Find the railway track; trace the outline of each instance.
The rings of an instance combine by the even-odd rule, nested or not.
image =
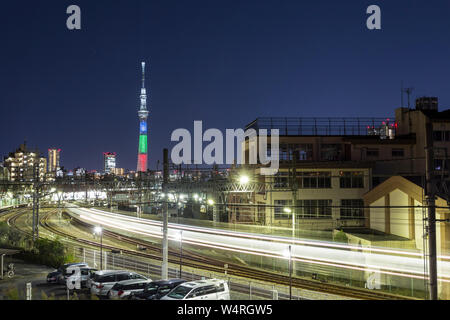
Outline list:
[[[413,298],[381,292],[375,292],[364,289],[353,288],[317,281],[293,277],[292,280],[292,286],[296,288],[366,300],[409,300]],[[118,241],[138,246],[144,247],[153,253],[137,251],[103,244],[103,249],[116,250],[120,250],[124,253],[134,256],[162,261],[162,251],[161,247],[145,241],[137,239],[114,232],[108,230],[104,230],[104,235]],[[228,266],[227,273],[230,275],[289,286],[290,278],[287,276],[268,271],[256,269],[240,265],[227,262]],[[190,267],[220,273],[224,272],[223,266],[224,262],[220,260],[206,257],[183,249],[183,257],[182,265]],[[40,220],[40,226],[57,235],[88,246],[99,247],[98,242],[80,238],[58,229],[49,222],[50,217],[57,211],[52,210],[42,216]],[[21,210],[13,215],[6,221],[13,227],[24,233],[29,233],[22,230],[15,225],[17,219],[26,212]],[[180,255],[179,251],[169,250],[169,263],[179,264]],[[85,228],[92,229],[93,226],[70,215],[73,224]]]

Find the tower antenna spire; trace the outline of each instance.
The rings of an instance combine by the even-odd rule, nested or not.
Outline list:
[[[142,69],[142,88],[145,88],[145,62],[143,62],[141,63]]]

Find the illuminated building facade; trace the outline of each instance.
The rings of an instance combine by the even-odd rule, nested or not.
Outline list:
[[[5,180],[7,181],[10,180],[10,176],[9,171],[6,167],[5,168],[3,163],[0,163],[0,181]]]
[[[38,150],[32,150],[28,149],[25,143],[20,145],[18,149],[14,152],[10,153],[8,157],[5,157],[4,162],[4,167],[7,168],[10,174],[10,180],[20,182],[29,181],[33,181],[35,176],[39,177],[40,182],[44,180],[47,169],[47,160],[45,157],[41,157]]]
[[[53,149],[48,149],[48,172],[52,173],[56,173],[60,168],[60,155],[61,149],[51,148]]]
[[[107,173],[111,173],[112,170],[116,168],[116,153],[106,152],[103,153],[104,161],[104,172]]]
[[[140,120],[139,131],[139,140],[138,153],[137,172],[143,172],[147,171],[148,153],[147,128],[147,122],[148,112],[146,104],[147,97],[146,93],[145,84],[145,62],[141,62],[142,70],[142,85],[140,97],[140,108],[138,112],[139,122]]]
[[[113,174],[119,176],[124,176],[125,172],[125,169],[123,168],[112,168],[111,170],[111,174]]]

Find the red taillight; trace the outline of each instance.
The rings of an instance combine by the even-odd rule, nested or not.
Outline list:
[[[103,288],[103,285],[101,284],[99,284],[95,286],[97,287],[95,288],[99,289]]]
[[[123,294],[125,292],[123,290],[119,290],[118,293],[119,296]]]

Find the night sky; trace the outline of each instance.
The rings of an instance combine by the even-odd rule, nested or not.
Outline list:
[[[439,96],[440,111],[450,105],[450,1],[323,1],[235,0],[179,1],[162,0],[90,1],[22,1],[2,1],[0,12],[0,153],[2,157],[15,149],[26,137],[29,146],[38,146],[44,153],[50,147],[62,148],[61,165],[69,169],[79,166],[91,169],[102,169],[102,151],[118,152],[118,166],[135,170],[137,160],[140,75],[140,61],[147,61],[147,89],[151,96],[149,106],[149,167],[155,169],[157,160],[162,158],[162,148],[171,146],[170,135],[175,128],[193,129],[193,120],[203,120],[204,128],[241,128],[259,116],[288,116],[323,117],[352,116],[389,117],[400,104],[400,84],[414,87],[413,98],[424,95]],[[372,4],[380,5],[382,12],[382,30],[371,31],[366,28],[366,8]],[[82,31],[71,31],[66,28],[66,9],[71,3],[81,7]]]

